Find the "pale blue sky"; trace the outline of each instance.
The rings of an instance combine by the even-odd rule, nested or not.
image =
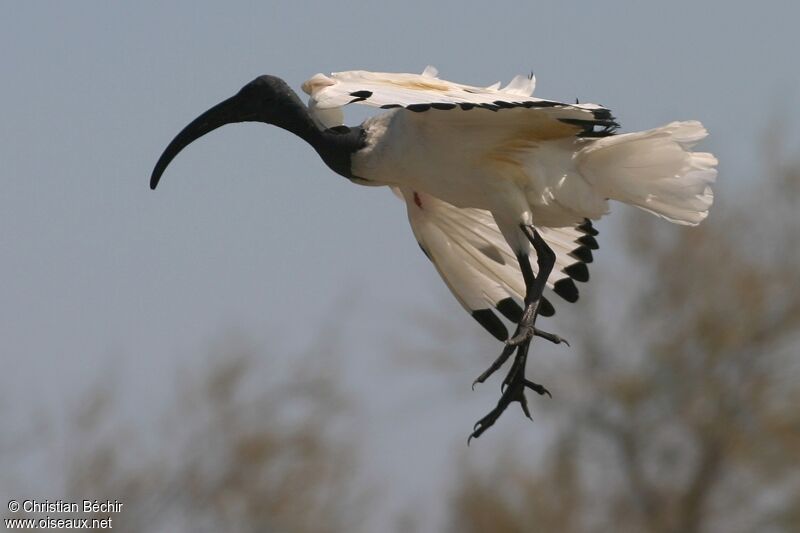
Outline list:
[[[234,326],[268,342],[278,337],[286,347],[355,291],[351,322],[354,358],[380,359],[377,341],[393,329],[393,318],[418,306],[434,309],[447,294],[412,238],[402,205],[386,190],[357,187],[329,172],[306,144],[280,130],[259,125],[228,126],[194,144],[173,162],[156,193],[148,189],[149,172],[164,147],[187,122],[262,72],[281,76],[295,88],[314,73],[353,69],[420,72],[428,63],[438,67],[443,78],[479,85],[534,71],[538,97],[599,102],[613,109],[625,131],[653,127],[675,119],[701,119],[712,133],[705,146],[720,158],[719,199],[758,171],[757,140],[774,118],[783,118],[796,140],[800,82],[797,26],[800,10],[795,2],[621,2],[496,2],[476,4],[412,0],[387,6],[379,2],[145,2],[5,2],[0,5],[0,169],[0,363],[0,403],[43,397],[58,403],[110,368],[118,370],[134,403],[165,387],[163,375],[226,327]],[[496,394],[494,390],[469,403],[472,410],[447,427],[459,440]],[[459,314],[458,305],[448,299],[442,308]],[[464,328],[477,328],[465,314]]]

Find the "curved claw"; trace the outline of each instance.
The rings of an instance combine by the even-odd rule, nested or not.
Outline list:
[[[472,433],[468,437],[467,442],[467,446],[469,446],[473,438],[477,439],[480,435],[488,429],[493,423],[483,426],[479,428],[477,426],[481,425],[482,419],[476,423],[475,428]]]
[[[533,382],[527,379],[523,379],[523,384],[527,387],[536,392],[540,395],[548,395],[552,400],[552,395],[549,390],[545,387],[539,384]]]
[[[555,344],[559,344],[563,343],[570,347],[570,343],[565,339],[555,334],[550,333],[539,329],[534,327],[533,335],[547,340]]]
[[[469,446],[473,438],[477,438],[491,425],[481,426],[482,419],[475,424],[473,431],[469,436],[467,441],[467,445]]]

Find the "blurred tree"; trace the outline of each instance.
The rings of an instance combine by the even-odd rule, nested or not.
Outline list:
[[[720,200],[708,220],[696,228],[675,228],[638,212],[628,222],[630,263],[616,284],[610,271],[595,274],[594,300],[579,325],[581,341],[573,368],[565,371],[573,381],[553,387],[556,400],[550,403],[561,426],[544,460],[530,465],[517,453],[498,462],[490,472],[468,467],[452,498],[451,531],[460,532],[596,531],[672,533],[773,531],[800,532],[800,361],[797,357],[800,326],[800,165],[772,165],[751,190],[742,191],[739,207]],[[775,153],[769,161],[781,160]]]
[[[142,426],[126,425],[112,389],[99,385],[65,425],[66,436],[49,450],[63,472],[65,489],[50,487],[46,498],[80,502],[84,498],[124,502],[123,513],[97,513],[98,517],[112,516],[114,531],[191,531],[332,533],[358,530],[367,513],[365,492],[356,489],[354,462],[357,451],[351,425],[342,411],[347,403],[328,364],[316,374],[305,355],[275,382],[264,387],[264,374],[253,361],[271,361],[236,340],[229,340],[214,354],[213,363],[191,382],[161,424],[155,423],[155,439]],[[87,518],[82,512],[74,517]]]

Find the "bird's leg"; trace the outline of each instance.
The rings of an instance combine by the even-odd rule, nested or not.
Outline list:
[[[526,286],[525,309],[514,334],[507,342],[502,353],[483,374],[476,379],[475,383],[482,382],[503,365],[516,349],[515,359],[503,382],[504,389],[496,408],[476,423],[470,438],[477,438],[496,421],[512,401],[519,401],[525,415],[531,418],[524,392],[525,388],[530,388],[541,395],[550,394],[546,388],[525,378],[525,369],[530,342],[534,336],[539,336],[557,343],[566,342],[556,335],[539,330],[534,326],[542,293],[555,263],[555,254],[532,226],[521,225],[521,229],[533,246],[537,256],[538,275],[534,277],[527,253],[518,255],[518,259]]]
[[[534,326],[540,299],[547,280],[555,263],[555,254],[532,227],[522,225],[521,229],[532,243],[537,254],[537,263],[539,267],[539,277],[534,277],[528,256],[524,254],[518,255],[518,260],[526,287],[525,308],[513,336],[508,340],[500,356],[491,364],[489,368],[476,379],[473,384],[482,383],[504,364],[517,347],[521,345],[526,340],[530,340],[531,336],[539,336],[557,344],[568,342],[557,335],[540,330]]]
[[[560,337],[544,332],[535,328],[535,322],[541,297],[545,286],[555,264],[556,257],[555,253],[546,243],[532,226],[520,225],[521,229],[533,246],[537,256],[538,275],[534,278],[528,257],[520,255],[519,260],[526,286],[525,309],[514,336],[506,342],[511,345],[519,345],[526,340],[530,339],[537,334],[554,342],[556,338],[560,342]]]

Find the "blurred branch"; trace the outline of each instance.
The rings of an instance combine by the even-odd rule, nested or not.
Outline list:
[[[326,343],[326,366],[317,365],[319,342],[312,343],[309,353],[301,355],[275,385],[264,386],[264,366],[275,362],[241,339],[227,338],[202,373],[190,368],[184,375],[195,375],[173,406],[166,410],[164,425],[151,428],[140,421],[133,425],[121,417],[112,386],[102,385],[92,389],[65,425],[67,447],[54,443],[50,449],[65,477],[64,498],[68,501],[116,499],[124,504],[123,513],[114,516],[114,530],[131,531],[330,532],[355,531],[367,516],[367,496],[355,483],[357,443],[352,421],[347,415],[348,399],[340,389],[333,362],[338,352]],[[336,344],[336,335],[325,329],[329,341]]]

